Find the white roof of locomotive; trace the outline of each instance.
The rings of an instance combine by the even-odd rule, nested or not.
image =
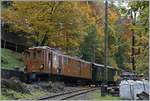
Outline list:
[[[88,63],[90,64],[91,62],[86,61],[79,58],[66,55],[59,53],[56,52],[52,50],[54,53],[59,55],[73,59],[83,62]]]
[[[44,49],[52,49],[50,47],[46,46],[35,46],[33,47],[28,48],[31,49],[35,49],[39,48]]]
[[[104,65],[95,63],[92,64],[99,66],[104,67]],[[114,67],[108,66],[106,67],[111,68],[112,68]]]

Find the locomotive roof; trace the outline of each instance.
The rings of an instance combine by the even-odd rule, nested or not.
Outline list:
[[[81,59],[77,57],[74,57],[62,54],[57,52],[53,50],[51,50],[53,53],[66,57],[77,60],[83,62],[90,64],[91,62],[86,61]]]
[[[63,54],[58,50],[54,48],[51,48],[47,46],[39,46],[35,47],[32,47],[28,49],[48,49],[54,53],[59,55],[73,59],[87,63],[92,63],[81,59],[79,59],[79,58],[66,55]]]
[[[43,49],[52,49],[50,47],[46,46],[34,46],[36,47],[31,47],[28,49],[40,49],[38,48]]]
[[[93,63],[94,65],[104,67],[104,65],[102,64]],[[112,67],[110,67],[112,66],[108,66],[106,67],[111,68],[116,69]]]

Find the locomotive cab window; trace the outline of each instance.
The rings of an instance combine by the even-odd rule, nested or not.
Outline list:
[[[30,52],[31,56],[30,54],[31,59],[41,59],[43,55],[43,51],[41,50],[34,50]]]
[[[41,59],[43,56],[43,51],[41,50],[37,50],[36,54],[37,58]]]
[[[24,51],[24,57],[25,59],[30,58],[30,52],[26,51],[25,53]]]

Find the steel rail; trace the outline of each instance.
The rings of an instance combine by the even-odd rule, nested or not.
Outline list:
[[[96,88],[92,88],[94,89],[91,89],[79,92],[71,94],[60,99],[61,100],[66,100],[73,97],[83,94],[88,93],[88,92],[96,90]]]
[[[97,89],[95,88],[85,88],[83,89],[75,90],[61,93],[55,95],[43,97],[44,98],[40,98],[37,100],[49,100],[47,99],[56,100],[64,100],[78,95],[89,92]]]

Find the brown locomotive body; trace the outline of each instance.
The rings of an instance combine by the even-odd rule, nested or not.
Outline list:
[[[24,52],[24,62],[26,66],[26,70],[28,74],[30,74],[35,73],[33,74],[40,73],[45,73],[49,75],[49,77],[57,75],[64,77],[71,78],[78,78],[86,80],[91,80],[92,78],[92,68],[91,63],[83,60],[72,57],[66,55],[60,54],[62,53],[57,52],[46,46],[41,46],[43,47],[37,47],[29,48],[28,50]]]

